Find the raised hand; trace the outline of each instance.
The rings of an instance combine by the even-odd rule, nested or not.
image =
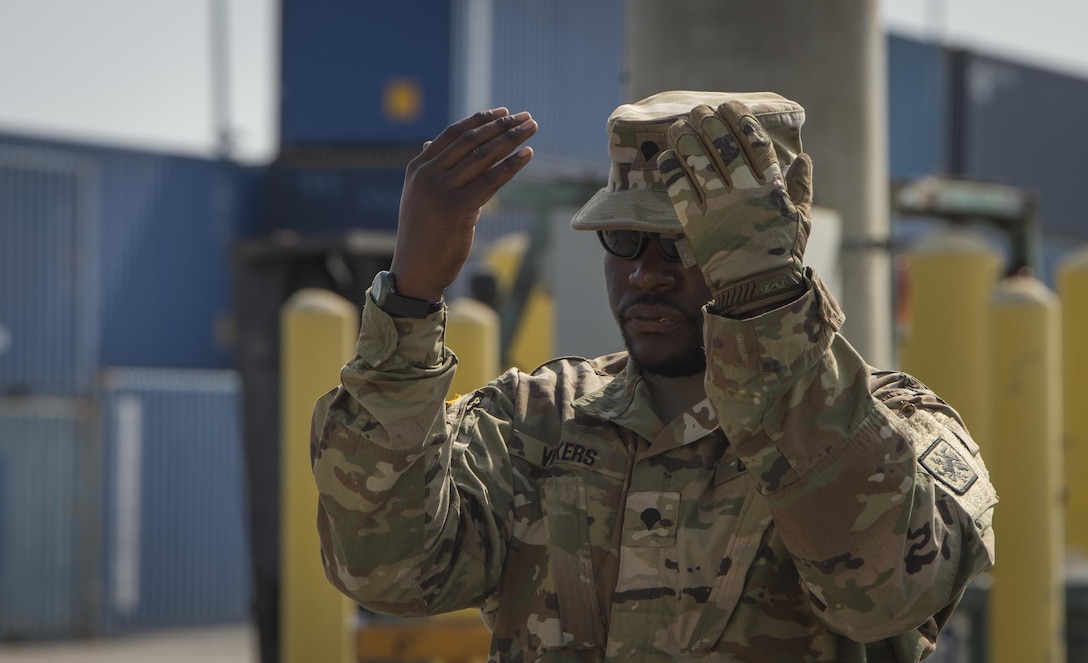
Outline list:
[[[536,132],[537,124],[527,111],[510,115],[505,107],[477,113],[448,126],[435,140],[426,142],[421,153],[408,164],[400,206],[398,232],[391,270],[395,276],[398,295],[436,302],[445,290],[456,278],[470,254],[476,225],[483,205],[532,159],[532,148],[520,146]]]

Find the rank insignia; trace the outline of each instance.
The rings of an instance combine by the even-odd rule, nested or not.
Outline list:
[[[921,464],[935,477],[954,491],[957,495],[963,495],[977,479],[978,475],[956,447],[951,444],[943,438],[938,438],[922,455],[920,459]]]

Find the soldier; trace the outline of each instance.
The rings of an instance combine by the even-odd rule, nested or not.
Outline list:
[[[810,227],[811,161],[801,150],[802,106],[772,93],[667,92],[619,108],[609,117],[609,183],[577,213],[572,227],[596,231],[602,245],[609,301],[628,351],[592,359],[558,358],[528,373],[513,369],[469,395],[444,403],[457,359],[443,344],[443,290],[453,282],[468,256],[481,206],[533,157],[525,142],[538,128],[529,114],[496,109],[456,122],[426,146],[407,169],[392,273],[378,274],[364,309],[356,356],[341,372],[342,384],[316,403],[311,454],[320,497],[318,523],[328,579],[341,591],[375,612],[412,617],[477,606],[493,632],[491,661],[917,661],[929,654],[969,580],[993,564],[992,511],[997,500],[977,447],[953,410],[911,376],[872,368],[838,333],[844,314],[802,257]]]

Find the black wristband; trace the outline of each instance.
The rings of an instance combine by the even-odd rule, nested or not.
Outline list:
[[[395,283],[392,273],[383,270],[376,275],[370,290],[370,297],[376,305],[392,317],[425,318],[441,310],[444,303],[443,299],[435,302],[398,295],[395,290]]]
[[[797,298],[807,290],[807,286],[801,274],[792,266],[788,265],[750,276],[732,284],[714,294],[714,308],[719,312],[730,317],[745,317],[754,311],[775,308]]]

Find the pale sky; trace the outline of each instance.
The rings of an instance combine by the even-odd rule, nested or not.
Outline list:
[[[196,155],[211,155],[215,148],[210,57],[210,8],[218,1],[229,6],[230,42],[230,117],[237,157],[249,161],[266,161],[275,153],[277,34],[276,0],[0,0],[0,132],[28,133]],[[1088,16],[1087,0],[880,0],[884,27],[909,36],[929,39],[1088,78],[1088,50],[1084,30]]]
[[[28,132],[189,154],[210,155],[215,148],[211,87],[210,7],[221,1],[229,7],[230,43],[230,114],[239,157],[262,161],[274,153],[275,130],[274,68],[276,64],[277,23],[276,0],[0,0],[0,132]]]

